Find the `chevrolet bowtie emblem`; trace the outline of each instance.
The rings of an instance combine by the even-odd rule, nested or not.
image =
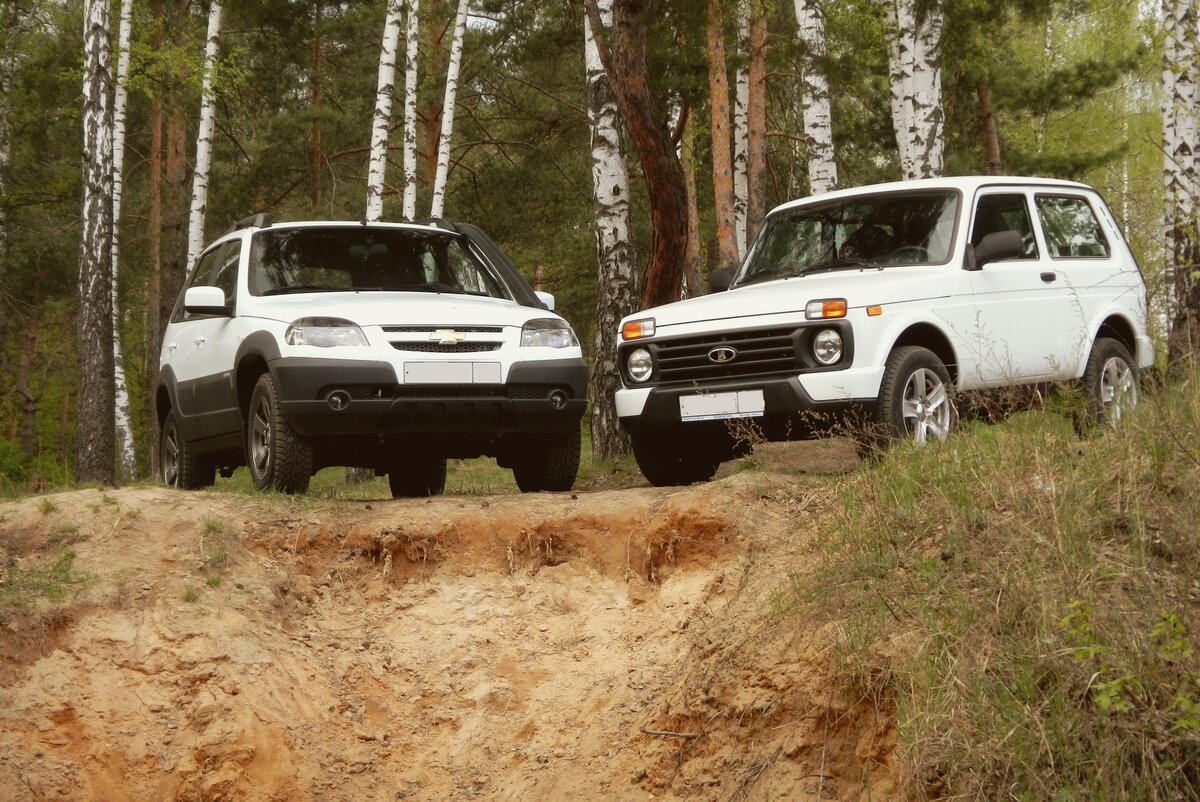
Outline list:
[[[465,339],[465,335],[452,329],[438,329],[431,334],[429,339],[432,341],[437,341],[439,345],[453,345],[463,341]]]

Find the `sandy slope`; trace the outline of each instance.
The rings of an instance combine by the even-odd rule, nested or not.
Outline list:
[[[573,494],[337,503],[144,489],[90,490],[0,504],[0,559],[23,568],[55,558],[68,543],[88,581],[67,600],[35,610],[0,609],[0,799],[244,800],[895,799],[892,714],[887,703],[845,699],[831,683],[827,632],[771,619],[772,599],[791,570],[803,572],[818,559],[821,520],[834,498],[800,477],[759,471],[685,489],[642,488]]]

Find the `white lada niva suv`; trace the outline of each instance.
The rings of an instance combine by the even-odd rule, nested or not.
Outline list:
[[[189,275],[164,334],[157,399],[163,481],[172,487],[197,488],[212,484],[218,469],[225,475],[246,464],[256,486],[292,493],[306,491],[311,475],[324,466],[354,466],[387,474],[394,497],[442,493],[448,459],[490,455],[512,471],[522,491],[569,490],[577,474],[587,371],[576,336],[567,321],[552,312],[553,297],[533,290],[495,244],[475,226],[434,221],[425,223],[273,222],[261,215],[241,222],[205,250]]]
[[[743,452],[754,439],[780,440],[806,438],[847,427],[867,447],[892,439],[943,439],[955,424],[955,393],[1082,381],[1090,419],[1112,425],[1137,401],[1137,372],[1153,363],[1153,347],[1146,330],[1146,292],[1142,277],[1113,214],[1094,190],[1082,184],[1034,178],[966,177],[885,184],[833,192],[785,204],[770,212],[743,265],[732,277],[714,275],[714,294],[642,311],[621,321],[619,360],[623,388],[616,393],[616,408],[643,474],[654,484],[684,484],[711,478],[720,462]]]

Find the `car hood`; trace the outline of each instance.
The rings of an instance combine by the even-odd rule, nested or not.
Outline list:
[[[850,308],[926,300],[951,295],[957,270],[947,265],[934,267],[904,267],[830,272],[753,284],[644,310],[626,319],[654,318],[658,329],[672,325],[777,314],[802,314],[808,301],[829,298],[845,298]]]
[[[244,314],[290,323],[299,318],[320,316],[347,319],[361,326],[425,325],[520,326],[534,318],[560,318],[548,310],[519,305],[511,300],[447,293],[413,292],[385,292],[371,291],[315,293],[254,298]]]

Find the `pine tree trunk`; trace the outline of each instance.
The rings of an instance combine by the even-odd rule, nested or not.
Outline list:
[[[317,2],[314,11],[314,28],[312,84],[310,106],[314,113],[310,138],[309,161],[310,203],[315,212],[321,204],[321,188],[322,134],[319,113],[322,102],[323,56],[323,40],[321,26],[323,13],[322,2]]]
[[[767,19],[762,5],[757,2],[750,29],[749,54],[749,92],[747,112],[747,125],[748,185],[747,189],[746,234],[747,242],[753,242],[766,214],[766,88]]]
[[[174,89],[167,89],[171,93],[166,109],[165,130],[166,134],[165,195],[162,207],[163,259],[160,305],[160,328],[165,329],[190,267],[187,261],[187,243],[183,203],[186,197],[186,120],[179,107],[180,99]]]
[[[637,310],[636,258],[631,240],[628,173],[622,143],[617,105],[600,57],[589,19],[585,17],[585,56],[587,108],[590,131],[597,259],[598,263],[596,325],[588,394],[591,400],[590,426],[593,455],[596,460],[605,460],[628,451],[629,445],[616,414],[614,394],[621,387],[616,353],[619,323],[622,317]],[[612,0],[598,0],[598,9],[605,26],[611,25]]]
[[[415,219],[416,209],[417,179],[417,103],[419,39],[419,0],[409,0],[407,10],[405,40],[406,44],[405,59],[405,90],[403,148],[404,189],[402,214],[406,220]]]
[[[161,323],[162,284],[161,235],[163,222],[161,190],[162,174],[163,125],[162,102],[158,93],[151,96],[149,119],[150,137],[148,167],[147,255],[149,266],[146,324],[146,393],[145,397],[147,430],[147,475],[157,477],[159,469],[159,426],[156,397],[158,383],[161,342],[163,331]],[[151,38],[151,51],[156,55],[161,49],[164,29],[163,0],[153,0],[152,7],[154,26]]]
[[[926,3],[919,0],[885,0],[885,21],[889,42],[889,75],[894,129],[900,158],[901,173],[904,180],[940,176],[943,168],[944,139],[941,94],[940,51],[943,24],[943,14],[941,0]]]
[[[0,288],[4,287],[8,256],[9,226],[9,215],[8,202],[12,139],[11,132],[11,90],[16,68],[18,52],[17,41],[22,29],[24,11],[15,3],[7,3],[0,15],[0,35],[3,39],[3,48],[0,52]],[[0,297],[0,344],[3,340],[7,324],[7,302],[4,297]],[[3,348],[0,348],[0,370],[3,365]]]
[[[114,482],[114,393],[111,291],[112,269],[112,127],[109,6],[107,0],[84,0],[83,139],[83,185],[79,285],[79,307],[77,315],[78,387],[75,472],[77,482]]]
[[[35,305],[31,311],[22,341],[18,360],[14,391],[21,407],[20,444],[22,452],[27,459],[32,459],[37,456],[37,437],[36,414],[40,396],[33,393],[30,379],[36,359],[40,325],[39,308]]]
[[[707,292],[708,283],[703,273],[703,267],[699,236],[699,222],[696,179],[695,174],[697,163],[695,152],[695,125],[689,121],[684,127],[681,140],[681,161],[684,173],[686,195],[688,232],[685,252],[683,285],[686,289],[684,297],[700,296]]]
[[[371,137],[371,148],[368,173],[366,219],[372,222],[381,220],[391,112],[394,90],[395,62],[401,24],[402,0],[389,0],[379,60],[376,98]]]
[[[751,0],[738,0],[737,9],[738,26],[737,45],[738,64],[735,74],[736,87],[733,120],[733,169],[735,238],[737,245],[739,262],[745,256],[747,245],[747,210],[749,183],[748,170],[748,109],[750,102],[750,82],[749,67]]]
[[[209,170],[211,162],[212,144],[215,122],[215,107],[213,90],[222,8],[219,0],[211,0],[206,41],[204,77],[202,85],[199,129],[197,139],[192,197],[188,231],[188,246],[186,263],[188,268],[198,259],[205,242],[204,232]]]
[[[1166,269],[1168,336],[1168,364],[1172,371],[1181,371],[1200,354],[1200,283],[1194,277],[1200,245],[1195,235],[1197,182],[1195,149],[1197,142],[1197,69],[1194,63],[1197,55],[1197,14],[1195,0],[1164,0],[1165,33],[1163,78],[1164,84],[1163,130]]]
[[[136,473],[136,462],[130,400],[126,379],[120,329],[120,313],[118,288],[120,212],[123,189],[123,171],[126,111],[128,94],[127,87],[132,19],[132,0],[122,0],[118,32],[118,60],[113,107],[112,236],[112,288],[111,292],[115,397],[115,421],[118,473],[122,480],[132,479]]]
[[[638,156],[649,195],[651,251],[642,286],[641,304],[644,308],[678,300],[688,235],[686,190],[682,167],[675,153],[671,135],[664,124],[665,117],[652,92],[646,58],[645,23],[641,16],[652,12],[637,0],[614,0],[611,27],[607,28],[601,23],[597,0],[585,0],[593,34],[629,138]]]
[[[716,219],[717,263],[713,267],[717,269],[735,269],[739,263],[734,226],[734,198],[729,124],[730,115],[724,39],[724,24],[722,0],[708,0],[706,38],[711,118],[711,140],[713,169],[714,213]]]
[[[436,172],[433,187],[431,207],[431,217],[442,217],[450,162],[450,150],[458,85],[469,0],[460,0],[457,11],[445,89],[445,98],[443,103]]]
[[[832,117],[829,84],[824,71],[826,52],[825,19],[821,0],[794,0],[800,40],[804,46],[802,92],[803,123],[809,190],[810,195],[820,194],[837,188],[838,176],[832,130]],[[897,109],[893,88],[893,112]]]
[[[985,148],[985,159],[989,175],[1003,175],[998,126],[991,106],[991,91],[989,82],[985,80],[977,83],[976,92],[979,104],[980,119]]]

